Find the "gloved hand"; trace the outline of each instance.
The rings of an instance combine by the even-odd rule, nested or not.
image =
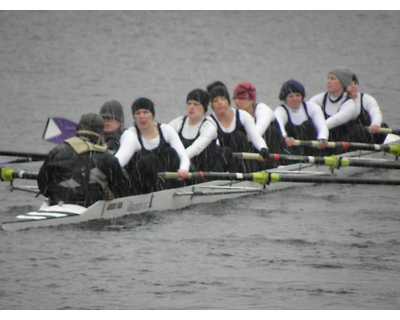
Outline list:
[[[261,148],[259,152],[259,153],[265,160],[269,161],[270,153],[270,151],[266,148]]]

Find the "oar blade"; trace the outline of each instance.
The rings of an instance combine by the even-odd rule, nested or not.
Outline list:
[[[63,141],[76,135],[76,128],[77,124],[70,120],[63,118],[48,118],[46,126],[43,135],[43,139],[50,142],[54,143],[59,144],[63,143]]]

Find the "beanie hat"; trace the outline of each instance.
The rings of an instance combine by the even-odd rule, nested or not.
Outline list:
[[[205,91],[201,89],[195,89],[188,93],[186,101],[187,103],[189,100],[193,100],[199,102],[204,108],[204,112],[207,112],[209,101],[209,94]]]
[[[132,107],[132,112],[133,114],[137,111],[141,109],[145,109],[150,111],[153,115],[153,116],[155,115],[154,104],[151,100],[141,97],[143,98],[139,98],[133,102]]]
[[[226,87],[221,85],[217,85],[211,89],[210,96],[210,101],[212,102],[213,99],[219,96],[224,97],[228,100],[228,101],[230,105],[230,98],[229,93]]]
[[[328,74],[334,74],[339,80],[343,86],[346,92],[348,86],[350,85],[352,80],[353,74],[348,68],[338,68],[333,70]]]
[[[100,115],[104,118],[115,119],[123,124],[124,120],[124,114],[122,105],[117,101],[115,100],[110,100],[112,101],[105,102],[100,111]]]
[[[238,85],[237,85],[234,91],[234,98],[248,99],[255,100],[256,100],[256,90],[254,86],[254,85],[249,82],[242,82]]]
[[[292,79],[287,81],[282,85],[281,91],[280,89],[279,99],[283,101],[285,101],[287,96],[292,93],[300,93],[304,100],[305,94],[305,90],[303,85],[299,82],[295,80]]]
[[[225,84],[222,82],[218,80],[216,81],[215,81],[207,86],[207,92],[210,93],[214,87],[218,86],[222,86],[226,88],[227,88]]]
[[[93,113],[83,114],[77,126],[77,131],[91,131],[97,134],[102,135],[103,135],[104,125],[104,121],[102,117],[99,115]]]

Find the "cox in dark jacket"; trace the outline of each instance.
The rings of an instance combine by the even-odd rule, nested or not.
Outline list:
[[[129,188],[129,181],[125,173],[114,156],[107,152],[107,147],[104,146],[104,139],[102,135],[104,126],[104,122],[101,116],[92,113],[83,115],[77,127],[77,132],[76,137],[65,140],[64,143],[52,149],[44,162],[39,172],[38,179],[38,185],[41,193],[50,199],[50,204],[56,204],[61,202],[78,204],[87,207],[100,200],[104,200],[127,196]]]

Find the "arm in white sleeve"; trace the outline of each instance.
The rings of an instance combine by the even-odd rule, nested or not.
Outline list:
[[[239,110],[239,114],[240,120],[244,127],[248,136],[256,149],[260,150],[263,148],[268,148],[265,141],[262,137],[258,132],[255,125],[254,120],[250,114],[245,111],[241,110]]]
[[[121,167],[125,167],[128,163],[132,157],[135,152],[139,151],[142,148],[138,139],[136,130],[133,126],[125,130],[121,137],[120,142],[120,146],[115,156],[118,160],[121,166]]]
[[[200,134],[198,138],[187,148],[186,147],[186,152],[189,158],[191,159],[195,156],[199,155],[213,140],[217,139],[217,128],[215,122],[211,120],[205,120],[205,122],[201,125],[200,130]]]
[[[322,108],[323,104],[323,99],[325,95],[325,92],[321,92],[323,93],[320,93],[316,95],[315,95],[309,99],[309,102],[312,102],[316,104]]]
[[[176,132],[180,132],[179,131],[181,128],[184,116],[180,116],[174,119],[170,122],[168,124],[173,127]]]
[[[329,135],[329,131],[327,126],[326,123],[324,115],[321,108],[316,104],[311,102],[306,102],[306,105],[308,113],[317,132],[317,140],[324,139],[328,140]]]
[[[363,97],[364,107],[365,109],[368,113],[370,115],[371,121],[370,125],[376,125],[380,126],[382,123],[383,119],[381,111],[379,106],[375,98],[374,98],[368,94],[364,94]]]
[[[274,112],[269,106],[264,103],[258,103],[255,110],[255,121],[257,130],[261,136],[262,135],[263,135],[268,128],[270,124],[275,118]]]
[[[180,139],[178,134],[172,127],[167,124],[163,124],[161,125],[161,129],[163,132],[164,138],[177,153],[180,160],[180,164],[179,169],[189,171],[190,165],[190,160]]]
[[[284,107],[280,106],[278,106],[275,110],[274,112],[276,119],[278,123],[283,137],[287,137],[287,133],[285,129],[285,127],[288,121],[288,115]]]
[[[329,130],[337,127],[357,118],[357,113],[355,104],[353,100],[349,99],[341,105],[337,113],[331,116],[327,119],[326,120],[326,124]]]

